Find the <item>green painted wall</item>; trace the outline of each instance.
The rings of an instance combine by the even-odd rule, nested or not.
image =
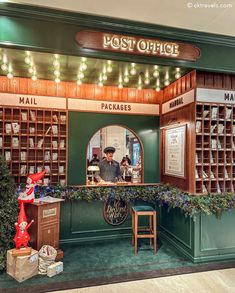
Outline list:
[[[86,184],[86,157],[88,144],[92,136],[100,129],[109,125],[118,125],[126,127],[135,132],[142,142],[144,151],[144,183],[154,183],[160,181],[160,171],[159,148],[159,141],[160,137],[159,132],[159,117],[153,116],[129,115],[106,114],[73,112],[69,112],[68,119],[68,184],[73,185]]]
[[[179,66],[205,70],[211,70],[223,72],[235,72],[235,60],[234,56],[235,38],[233,37],[211,34],[150,24],[125,20],[102,17],[43,8],[37,7],[37,8],[24,5],[19,5],[11,3],[0,4],[0,45],[21,48],[25,50],[32,50],[74,55],[78,55],[127,61],[132,62],[140,62],[152,64]],[[149,57],[92,50],[82,49],[78,47],[75,41],[76,32],[81,29],[89,29],[104,30],[116,33],[132,34],[147,37],[174,40],[194,44],[201,49],[201,58],[194,62],[162,58]]]

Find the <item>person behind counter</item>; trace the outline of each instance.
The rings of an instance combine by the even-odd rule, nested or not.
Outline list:
[[[113,155],[115,151],[115,148],[113,147],[106,147],[104,150],[105,155],[105,159],[104,159],[99,163],[99,167],[100,171],[95,174],[95,177],[98,182],[98,183],[107,182],[112,182],[114,183],[122,180],[121,177],[120,167],[118,162],[114,160],[113,159]]]
[[[92,160],[89,162],[89,165],[99,165],[100,160],[99,159],[97,154],[93,154]]]
[[[130,177],[131,177],[132,173],[132,168],[129,164],[128,159],[127,157],[123,157],[123,158],[120,164],[120,168],[122,179],[125,180]]]

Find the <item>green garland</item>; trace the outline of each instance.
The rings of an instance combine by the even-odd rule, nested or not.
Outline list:
[[[164,204],[168,206],[168,208],[179,208],[184,212],[186,216],[194,217],[200,213],[208,215],[215,214],[218,216],[224,211],[232,211],[235,207],[235,194],[227,193],[211,195],[211,194],[200,196],[195,196],[167,184],[161,184],[157,185],[137,186],[113,186],[99,187],[95,186],[83,187],[63,187],[59,186],[39,187],[36,192],[37,197],[50,195],[54,197],[63,198],[69,200],[84,200],[89,201],[99,200],[104,201],[111,197],[114,199],[124,199],[129,202],[138,199],[161,206]]]

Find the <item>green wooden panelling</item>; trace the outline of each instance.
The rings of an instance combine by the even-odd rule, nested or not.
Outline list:
[[[144,150],[144,183],[152,183],[159,182],[160,178],[159,143],[159,117],[151,116],[129,115],[103,114],[91,113],[69,112],[68,123],[68,185],[75,185],[86,184],[86,157],[88,144],[92,136],[100,129],[109,125],[118,125],[126,127],[135,132],[142,142]]]
[[[47,52],[55,52],[63,54],[80,55],[102,58],[144,63],[186,67],[198,69],[231,72],[235,72],[235,59],[234,57],[235,37],[223,36],[181,29],[166,27],[157,25],[105,17],[101,17],[42,8],[38,7],[33,7],[9,3],[0,5],[0,45],[15,47],[27,50],[33,50]],[[201,49],[201,58],[194,62],[181,61],[169,59],[139,56],[124,54],[98,51],[94,50],[80,49],[75,42],[75,36],[77,31],[84,28],[102,30],[106,30],[111,32],[141,35],[147,37],[175,40],[194,44]]]
[[[199,224],[200,234],[200,246],[199,248],[201,253],[205,253],[209,251],[221,249],[226,249],[226,250],[230,249],[235,252],[235,235],[234,231],[235,215],[235,211],[230,211],[232,212],[227,212],[222,214],[220,218],[217,218],[215,215],[211,216],[201,216]]]
[[[168,212],[166,207],[163,207],[161,213],[161,218],[160,233],[161,237],[167,240],[186,256],[194,262],[197,263],[209,261],[216,261],[230,259],[235,259],[235,235],[234,231],[235,211],[229,212],[224,212],[220,218],[219,218],[214,215],[198,215],[195,220],[189,218],[185,218],[184,214],[178,209],[172,209]]]
[[[123,224],[118,226],[114,226],[110,225],[104,220],[103,215],[103,202],[99,201],[94,201],[90,202],[84,201],[78,201],[66,201],[61,204],[61,214],[60,237],[60,243],[76,243],[94,241],[101,241],[109,239],[121,238],[126,237],[131,237],[131,229],[132,225],[131,218],[131,211],[128,218]],[[148,225],[148,217],[142,217],[139,222],[139,225],[144,227]],[[148,203],[139,200],[134,203],[136,205],[149,205]],[[158,228],[160,221],[159,208],[157,207],[157,220]],[[130,205],[130,211],[133,204],[132,202]]]
[[[190,233],[187,232],[191,230],[191,222],[189,217],[185,217],[183,213],[179,210],[175,210],[174,212],[168,212],[167,208],[162,208],[161,218],[164,220],[160,222],[162,223],[161,228],[168,232],[169,234],[173,234],[182,244],[191,249],[192,248],[191,237]]]

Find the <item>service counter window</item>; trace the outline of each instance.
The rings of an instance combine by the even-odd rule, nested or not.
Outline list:
[[[137,136],[131,130],[118,125],[111,125],[113,126],[108,126],[101,129],[94,134],[90,140],[87,149],[87,184],[91,185],[98,184],[96,185],[129,184],[137,184],[143,182],[143,151],[141,142]]]

